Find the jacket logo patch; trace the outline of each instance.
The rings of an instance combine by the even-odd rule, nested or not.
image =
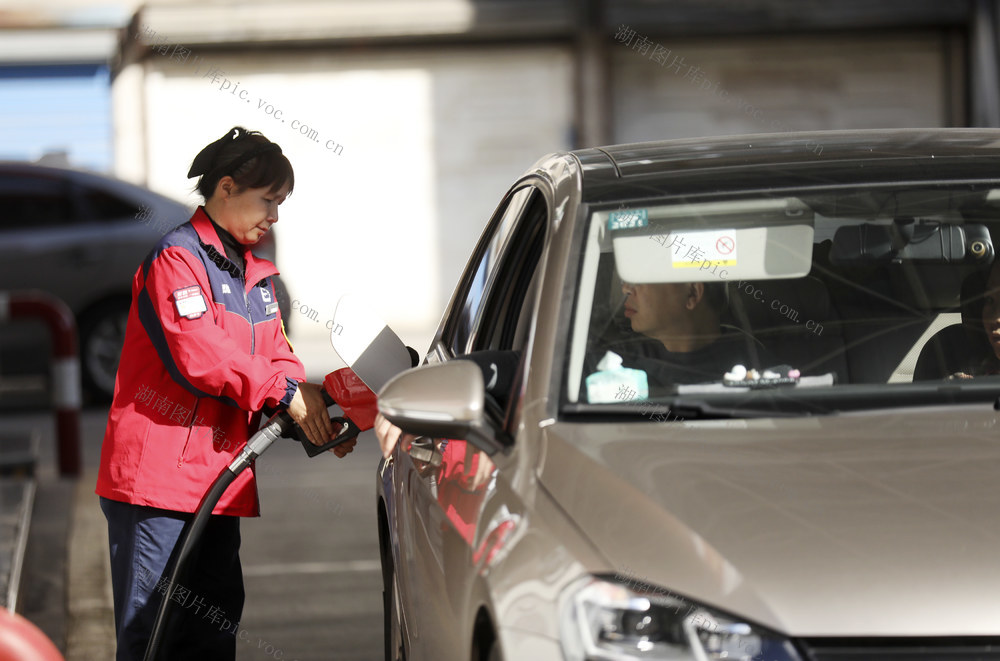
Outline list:
[[[266,286],[262,286],[260,289],[262,299],[264,303],[271,303],[272,301],[271,295],[269,290]]]
[[[231,290],[228,284],[224,283],[221,286],[223,295],[224,294],[230,294]]]
[[[275,302],[267,305],[265,309],[265,313],[268,317],[273,314],[278,310],[279,306],[277,302]]]
[[[206,302],[199,286],[195,285],[180,289],[175,290],[173,294],[178,313],[181,316],[191,320],[199,318],[208,310]]]

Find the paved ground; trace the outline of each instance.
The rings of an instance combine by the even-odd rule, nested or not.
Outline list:
[[[342,461],[328,453],[310,460],[296,442],[277,444],[257,462],[263,517],[244,520],[242,557],[247,595],[237,657],[242,661],[368,661],[382,658],[381,584],[375,520],[374,483],[378,452],[374,436],[366,431],[354,453]],[[78,481],[56,477],[52,418],[44,412],[15,412],[0,410],[0,431],[14,432],[36,429],[41,433],[39,480],[18,610],[42,628],[66,654],[68,661],[110,659],[113,628],[107,572],[106,528],[93,489],[107,409],[88,409],[83,417],[85,477]],[[330,350],[318,341],[295,344],[309,370],[311,380],[340,365]]]
[[[262,517],[244,525],[244,562],[248,600],[242,627],[248,631],[250,640],[239,658],[254,659],[282,658],[282,654],[268,657],[263,640],[284,652],[284,659],[356,661],[382,658],[382,624],[381,579],[375,520],[374,477],[378,454],[374,437],[361,439],[359,449],[341,461],[331,454],[309,459],[298,445],[275,448],[261,459],[261,496],[264,510]]]

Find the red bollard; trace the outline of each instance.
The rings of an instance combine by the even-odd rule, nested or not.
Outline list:
[[[82,403],[79,361],[77,343],[77,329],[75,319],[69,307],[59,299],[42,291],[30,290],[15,292],[0,292],[0,323],[12,319],[41,318],[50,328],[53,345],[53,404],[56,416],[59,474],[65,476],[79,476],[81,469],[81,452],[79,414]]]
[[[28,620],[19,615],[0,607],[0,659],[20,661],[64,661],[64,658],[55,645],[41,630]]]

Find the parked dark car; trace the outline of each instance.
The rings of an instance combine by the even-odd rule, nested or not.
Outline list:
[[[379,408],[394,424],[416,435],[380,464],[376,484],[385,599],[386,659],[510,661],[995,659],[1000,630],[998,550],[1000,535],[1000,417],[994,405],[1000,390],[1000,131],[944,129],[756,135],[624,145],[554,154],[539,161],[506,193],[470,259],[422,366],[399,375],[379,392]]]
[[[18,162],[0,162],[0,206],[4,211],[0,220],[0,290],[40,289],[65,301],[77,318],[83,383],[90,393],[104,399],[111,397],[123,339],[134,273],[160,236],[190,218],[192,210],[179,202],[124,181],[86,171]],[[0,325],[0,379],[46,372],[46,332],[39,322]],[[271,232],[253,252],[273,261],[276,249]],[[287,305],[287,294],[278,297]]]

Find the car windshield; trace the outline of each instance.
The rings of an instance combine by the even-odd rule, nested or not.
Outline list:
[[[1000,229],[1000,188],[966,182],[830,189],[681,200],[626,201],[590,208],[584,231],[567,360],[564,412],[621,412],[642,402],[651,419],[817,413],[858,408],[991,400],[1000,393],[1000,308],[992,290],[1000,288],[1000,267],[994,270],[994,237]]]

